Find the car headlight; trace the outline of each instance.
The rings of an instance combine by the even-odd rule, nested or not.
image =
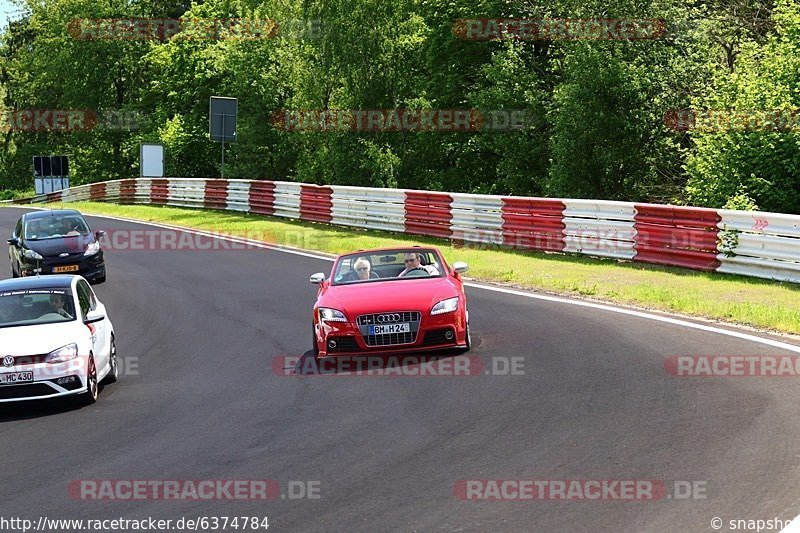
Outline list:
[[[28,259],[33,260],[42,260],[43,258],[44,257],[35,251],[30,249],[27,249],[23,252],[23,256]]]
[[[453,297],[439,302],[432,307],[430,314],[434,315],[452,312],[457,310],[459,298],[457,297]]]
[[[100,244],[98,241],[94,241],[96,242],[93,242],[89,245],[84,253],[84,256],[89,256],[94,255],[100,251]]]
[[[53,364],[65,362],[77,358],[78,354],[77,344],[73,343],[57,349],[51,352],[46,356],[44,362]]]
[[[325,308],[319,308],[318,311],[320,320],[328,322],[346,322],[347,320],[346,316],[340,311],[335,309]]]

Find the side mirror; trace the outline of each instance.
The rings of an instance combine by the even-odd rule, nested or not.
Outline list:
[[[467,272],[469,267],[467,263],[465,262],[454,262],[453,267],[454,271],[461,274]]]
[[[17,237],[14,237],[7,239],[7,244],[15,246],[18,246],[19,244],[19,240]]]
[[[84,320],[84,324],[90,324],[102,321],[106,318],[104,314],[97,310],[89,311],[86,316]]]
[[[324,282],[325,280],[325,274],[323,273],[317,273],[310,276],[309,282],[313,284],[320,284]]]

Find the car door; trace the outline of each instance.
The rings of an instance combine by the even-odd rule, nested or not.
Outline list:
[[[19,245],[9,244],[9,258],[11,262],[12,266],[12,271],[15,271],[15,264],[18,264],[19,249]],[[22,235],[22,218],[20,218],[17,223],[11,237],[14,238],[21,239]]]
[[[98,349],[103,355],[105,361],[110,355],[110,337],[111,333],[108,319],[104,318],[103,320],[95,323],[98,339]],[[92,288],[87,282],[83,281],[82,283],[88,291],[90,299],[90,310],[98,312],[107,317],[105,307],[97,298]]]
[[[107,320],[103,320],[87,325],[91,333],[91,339],[92,351],[94,355],[96,367],[99,372],[106,368],[109,358],[108,350],[106,350],[106,342]],[[85,280],[81,279],[77,281],[77,291],[80,308],[80,318],[82,321],[86,319],[88,313],[97,309],[98,303],[96,297],[88,284]]]

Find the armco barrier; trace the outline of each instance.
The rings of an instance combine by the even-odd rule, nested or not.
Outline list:
[[[86,185],[18,201],[22,203],[105,201],[127,204],[150,204],[247,212],[345,226],[448,238],[458,242],[500,245],[518,248],[556,252],[568,252],[800,283],[800,216],[781,214],[591,200],[529,198],[345,186],[325,186],[277,181],[168,178],[164,179],[129,179]]]
[[[715,210],[711,209],[648,204],[635,204],[634,226],[636,235],[634,260],[639,261],[709,271],[715,270],[720,264],[717,258],[717,225],[720,221],[720,217]]]

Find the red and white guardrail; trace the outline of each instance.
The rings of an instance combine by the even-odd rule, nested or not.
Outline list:
[[[439,237],[471,243],[495,244],[531,250],[575,253],[800,283],[800,216],[783,214],[593,200],[552,199],[342,186],[325,186],[279,181],[168,178],[164,179],[130,179],[91,184],[21,200],[16,203],[67,202],[88,200],[240,211],[338,225]]]

